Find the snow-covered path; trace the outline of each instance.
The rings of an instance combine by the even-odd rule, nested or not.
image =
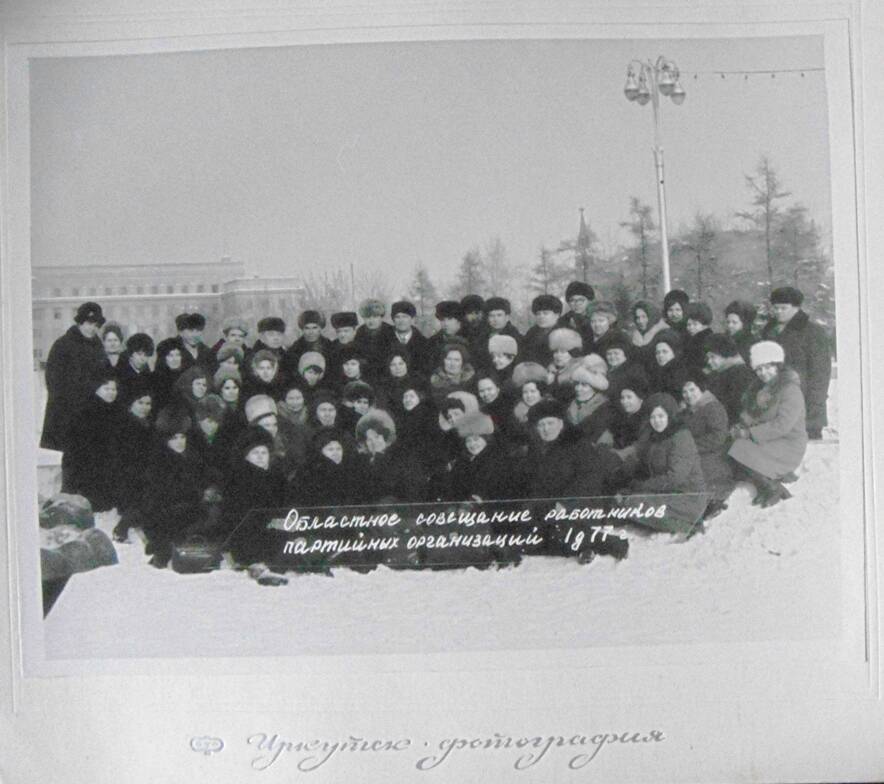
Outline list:
[[[528,558],[516,569],[431,572],[392,571],[382,567],[367,575],[339,568],[333,577],[294,574],[286,587],[262,587],[239,572],[224,570],[205,575],[182,575],[148,566],[140,542],[117,546],[121,564],[74,577],[45,621],[46,659],[219,656],[277,656],[337,653],[411,653],[700,642],[795,640],[838,636],[840,589],[838,443],[828,442],[810,445],[791,499],[767,511],[751,506],[751,489],[741,485],[731,497],[729,508],[709,523],[706,532],[683,543],[668,535],[631,536],[630,556],[620,563],[602,556],[586,567],[561,558]],[[110,532],[116,514],[99,515],[99,525]]]

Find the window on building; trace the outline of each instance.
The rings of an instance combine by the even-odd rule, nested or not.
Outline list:
[[[181,292],[184,293],[190,293],[190,286],[187,284],[183,284],[181,288]]]
[[[104,295],[109,296],[112,294],[112,289],[109,287],[105,287],[104,290]]]
[[[56,287],[52,289],[52,296],[55,297],[61,297],[62,293],[61,294],[61,289]]]
[[[219,290],[219,285],[217,284],[212,284],[211,286],[211,290],[213,293],[217,293]]]
[[[119,289],[119,293],[122,295],[127,295],[128,293],[128,287],[126,286],[121,286]]]
[[[203,284],[198,284],[196,288],[196,292],[199,293],[204,293],[205,291],[205,285]]]
[[[72,289],[72,296],[76,297],[80,295],[80,290],[77,286]]]
[[[139,296],[140,295],[144,294],[144,286],[137,286],[136,288],[136,292]]]
[[[62,316],[62,313],[60,309],[55,309],[53,312],[53,316],[54,320],[61,320]]]
[[[151,288],[151,293],[154,294],[158,294],[159,292],[159,286],[157,285],[152,285]]]
[[[174,286],[172,285],[167,285],[166,288],[166,294],[170,294],[174,293]]]
[[[89,287],[88,291],[88,295],[91,296],[95,296],[97,292],[97,291],[96,287]]]

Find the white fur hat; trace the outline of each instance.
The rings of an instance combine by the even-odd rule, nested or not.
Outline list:
[[[751,346],[750,353],[750,362],[753,370],[762,365],[772,363],[783,363],[785,360],[784,348],[778,343],[773,341],[761,341]]]
[[[490,337],[488,343],[488,347],[489,353],[497,353],[508,354],[514,357],[518,354],[518,345],[516,340],[512,336],[504,334],[497,334]]]
[[[253,424],[262,418],[271,414],[276,415],[278,412],[275,401],[269,395],[254,395],[248,399],[245,405],[245,412],[246,418],[249,424]]]
[[[569,374],[571,383],[575,383],[579,381],[588,383],[595,389],[602,391],[608,390],[609,384],[607,374],[608,368],[606,362],[598,354],[590,354],[575,361],[574,365]]]
[[[548,339],[550,349],[553,351],[559,350],[570,351],[576,350],[581,351],[583,347],[583,339],[577,331],[566,327],[559,327],[550,332]]]

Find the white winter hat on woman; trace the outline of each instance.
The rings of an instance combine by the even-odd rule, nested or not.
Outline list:
[[[750,362],[753,370],[762,365],[773,363],[783,363],[785,360],[784,349],[779,343],[772,341],[761,341],[751,346],[750,353]]]

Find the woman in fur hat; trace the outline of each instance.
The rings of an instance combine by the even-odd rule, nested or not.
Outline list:
[[[241,373],[236,369],[227,367],[222,363],[213,376],[212,390],[222,401],[226,409],[230,412],[235,412],[241,410],[243,404],[242,383]]]
[[[756,487],[758,491],[753,503],[766,508],[791,497],[781,480],[796,470],[803,459],[807,444],[804,398],[798,374],[785,364],[785,354],[781,345],[772,341],[762,341],[752,346],[750,359],[758,380],[746,391],[740,421],[730,429],[734,440],[727,454],[740,465],[742,471]]]
[[[591,354],[579,360],[578,366],[574,368],[570,375],[574,392],[572,400],[566,410],[567,422],[580,429],[584,436],[593,444],[599,443],[609,445],[614,441],[610,430],[615,412],[606,395],[609,385],[607,377],[607,366],[604,360],[596,354]]]
[[[688,374],[688,370],[682,358],[683,341],[680,333],[671,329],[667,329],[658,333],[653,344],[655,363],[649,372],[649,383],[651,391],[669,394],[680,400],[681,390]]]
[[[161,341],[156,347],[157,358],[154,372],[155,410],[159,411],[171,405],[176,400],[175,384],[185,369],[183,359],[183,351],[177,338],[168,338]]]
[[[552,398],[545,398],[530,409],[529,421],[536,434],[529,457],[528,472],[529,498],[548,499],[561,499],[595,497],[608,494],[613,488],[612,483],[619,469],[620,461],[611,451],[594,445],[584,437],[579,429],[568,422],[565,407],[558,401]]]
[[[516,421],[523,425],[527,424],[530,408],[540,401],[547,391],[548,372],[541,364],[532,362],[520,362],[514,369],[512,379],[513,386],[518,392],[518,400],[513,409],[513,415]]]
[[[513,373],[515,360],[518,354],[519,348],[516,338],[507,334],[497,334],[490,337],[488,341],[488,354],[490,358],[490,365],[497,374],[503,386],[509,385]]]
[[[370,385],[362,381],[351,381],[343,387],[341,398],[341,405],[338,412],[338,424],[347,432],[354,436],[356,423],[370,409],[374,407],[375,401],[375,393]]]
[[[163,569],[171,558],[173,545],[185,541],[190,534],[206,532],[208,516],[206,507],[212,496],[205,478],[204,467],[197,454],[187,446],[192,423],[185,408],[166,408],[159,413],[155,426],[156,438],[146,482],[141,511],[142,526],[148,540],[145,552],[152,556],[150,564]]]
[[[116,452],[118,433],[122,426],[124,413],[118,399],[118,384],[115,370],[108,366],[95,371],[92,380],[93,395],[74,415],[70,429],[70,441],[62,456],[62,470],[65,484],[63,492],[81,494],[88,499],[96,513],[113,508],[118,494],[115,485],[118,462]]]
[[[692,302],[685,308],[686,334],[683,355],[686,367],[692,375],[706,373],[706,346],[713,333],[710,326],[713,319],[712,309],[705,303],[701,302]]]
[[[617,327],[618,315],[616,308],[611,302],[601,301],[593,304],[589,320],[592,336],[592,343],[586,347],[588,354],[590,350],[603,358],[609,346],[623,334]]]
[[[603,356],[608,367],[607,377],[611,388],[617,387],[620,378],[639,376],[647,383],[647,373],[643,363],[633,358],[637,350],[628,336],[619,331],[606,344],[606,350]]]
[[[388,410],[397,418],[402,411],[402,396],[405,390],[414,387],[426,388],[426,384],[421,376],[413,369],[414,358],[411,352],[404,346],[393,347],[387,357],[385,365],[386,371],[377,391],[378,407]]]
[[[695,374],[684,383],[682,396],[686,406],[682,414],[683,420],[693,437],[699,453],[707,490],[712,493],[705,517],[709,518],[726,508],[726,499],[734,488],[733,469],[726,455],[730,442],[728,416],[724,407],[709,390],[706,377],[702,374]]]
[[[271,469],[272,436],[262,427],[251,425],[240,436],[234,446],[224,487],[221,508],[221,528],[224,545],[229,551],[238,565],[245,566],[263,562],[271,558],[273,554],[267,547],[273,543],[264,533],[268,520],[266,510],[279,510],[285,506],[285,483],[281,476]]]
[[[430,386],[433,397],[438,405],[450,392],[459,391],[473,391],[475,371],[470,363],[468,349],[460,343],[450,343],[443,348],[441,364],[436,369],[430,377]]]
[[[461,442],[461,448],[452,465],[445,500],[456,501],[475,501],[504,500],[515,497],[514,470],[506,451],[497,444],[494,422],[491,417],[481,412],[475,412],[460,419],[455,427]]]
[[[552,356],[552,360],[548,367],[548,375],[547,379],[548,393],[567,404],[573,398],[573,385],[571,381],[571,373],[579,357],[583,356],[583,340],[579,333],[569,328],[563,327],[557,327],[549,333],[549,345]]]
[[[277,403],[278,415],[280,419],[280,424],[306,430],[310,430],[310,417],[308,401],[302,382],[295,380],[289,382],[286,386],[283,398]]]
[[[374,409],[360,418],[356,428],[356,433],[360,446],[364,452],[362,469],[364,476],[360,490],[361,501],[365,503],[378,503],[417,502],[426,500],[427,483],[416,458],[396,441],[396,428],[392,417],[386,412]]]
[[[289,430],[280,426],[277,403],[267,395],[256,395],[248,399],[245,408],[245,414],[248,425],[260,426],[269,432],[272,438],[271,453],[271,469],[286,478],[291,477],[303,464],[306,453],[306,433],[301,433],[289,440],[286,436],[293,436]]]
[[[708,379],[709,390],[724,406],[728,415],[729,424],[733,425],[739,422],[743,403],[743,397],[747,389],[755,383],[756,376],[744,361],[735,342],[730,336],[714,334],[706,342],[706,364],[709,370]]]
[[[325,381],[325,374],[327,365],[325,357],[321,353],[311,351],[302,355],[298,362],[297,371],[297,377],[303,380],[305,387],[305,391],[309,394],[315,394],[320,390],[328,386]]]
[[[613,440],[613,448],[621,457],[625,457],[625,451],[637,443],[648,426],[647,415],[644,406],[644,401],[648,396],[648,384],[646,376],[642,373],[620,374],[616,385],[611,385],[610,390],[614,411],[609,427]]]
[[[281,317],[269,316],[260,319],[257,324],[258,337],[250,351],[246,351],[245,364],[248,365],[252,356],[259,351],[266,350],[274,354],[281,364],[285,355],[285,343],[286,323]],[[283,368],[283,372],[293,373],[287,368]]]
[[[355,451],[351,451],[352,445],[333,430],[323,430],[316,433],[311,440],[304,466],[288,484],[286,492],[286,506],[329,506],[352,505],[358,503],[362,482],[359,475],[361,463]]]
[[[229,344],[223,344],[216,353],[216,357],[219,368],[226,368],[236,370],[242,373],[244,369],[246,353],[241,346]]]
[[[684,334],[686,330],[686,309],[690,301],[689,295],[684,291],[680,289],[673,289],[665,295],[663,303],[663,313],[664,319],[669,329],[674,329],[680,333]]]
[[[635,348],[635,359],[643,364],[647,371],[655,362],[653,347],[653,342],[657,334],[668,327],[667,323],[661,317],[660,309],[652,303],[641,299],[633,305],[631,310],[633,325],[630,335],[631,342]]]
[[[677,528],[695,524],[704,512],[707,504],[706,486],[698,451],[690,431],[680,420],[677,401],[667,393],[656,393],[649,396],[645,406],[648,416],[647,436],[639,441],[633,457],[627,461],[626,469],[633,477],[626,489],[626,494],[634,497],[648,494],[669,496],[666,500],[666,519]]]
[[[752,303],[742,300],[734,300],[727,305],[724,312],[725,318],[725,332],[734,342],[740,355],[746,363],[749,363],[751,346],[758,340],[753,333],[753,328],[757,314],[757,308]]]
[[[142,526],[137,513],[141,507],[154,437],[152,424],[153,394],[148,380],[136,380],[131,382],[121,400],[126,412],[117,433],[115,451],[117,463],[115,470],[115,505],[121,517],[113,532],[114,541],[127,542],[129,529]]]

